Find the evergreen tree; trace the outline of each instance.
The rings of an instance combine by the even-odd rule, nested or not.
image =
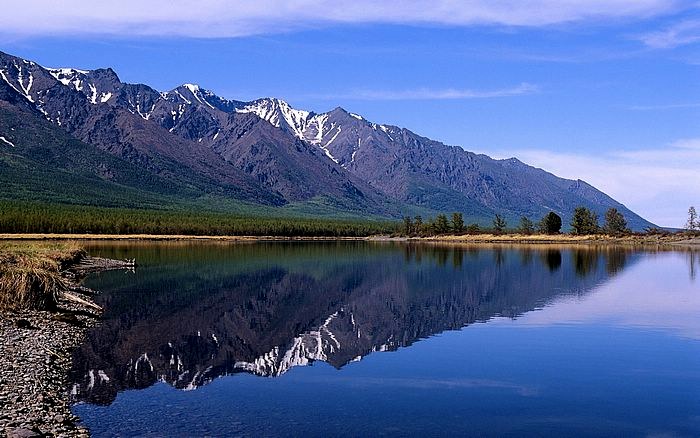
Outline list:
[[[452,216],[452,228],[455,233],[460,233],[464,231],[464,224],[463,217],[462,213],[455,212]]]
[[[523,215],[520,219],[520,225],[518,231],[523,234],[529,235],[533,233],[534,231],[534,224],[530,219]]]
[[[686,229],[690,231],[696,231],[700,228],[700,224],[696,210],[694,206],[691,206],[688,211],[688,220],[686,225]]]
[[[495,232],[499,233],[503,232],[506,228],[507,227],[507,223],[505,219],[498,214],[496,214],[494,219],[493,222],[493,227]]]
[[[414,218],[414,225],[415,233],[419,235],[422,234],[423,230],[423,221],[422,216],[418,215],[417,214]]]
[[[540,231],[545,234],[551,235],[560,233],[562,225],[562,220],[560,216],[553,212],[549,212],[548,214],[543,217],[540,223]]]
[[[618,235],[628,233],[627,223],[624,215],[615,208],[611,208],[606,211],[605,218],[605,222],[604,229],[606,233],[613,235]]]
[[[438,214],[436,217],[434,224],[434,229],[437,234],[444,234],[448,232],[449,230],[449,223],[446,215],[444,214]]]
[[[575,209],[571,224],[572,230],[572,234],[579,235],[587,235],[599,233],[598,217],[596,213],[585,207],[580,206]]]
[[[412,219],[407,216],[403,218],[404,222],[403,226],[404,230],[403,230],[405,235],[411,235],[414,231],[414,225]]]

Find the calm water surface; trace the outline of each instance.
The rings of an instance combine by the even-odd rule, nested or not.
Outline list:
[[[353,242],[349,243],[254,243],[250,244],[142,243],[95,244],[90,253],[119,258],[137,258],[136,272],[107,272],[88,278],[87,285],[103,292],[98,299],[106,309],[102,324],[91,331],[85,344],[75,354],[70,386],[75,403],[73,410],[97,436],[282,436],[453,435],[492,436],[700,436],[700,278],[700,253],[689,251],[656,251],[609,247],[471,247]]]

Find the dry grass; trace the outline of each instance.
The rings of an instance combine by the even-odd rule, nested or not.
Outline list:
[[[531,235],[515,234],[478,234],[474,235],[447,235],[417,239],[419,240],[474,243],[513,243],[536,244],[547,244],[551,243],[562,244],[617,244],[640,245],[654,245],[677,244],[697,245],[700,241],[699,239],[690,239],[684,234],[655,235],[645,234],[618,236],[613,236],[601,234],[580,236],[567,234],[547,235],[535,234]]]
[[[0,311],[7,310],[18,310],[31,309],[46,310],[55,308],[59,294],[67,290],[67,282],[61,274],[66,265],[85,255],[84,251],[72,242],[63,243],[0,243]]]

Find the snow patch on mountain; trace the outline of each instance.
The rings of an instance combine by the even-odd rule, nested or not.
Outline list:
[[[96,86],[93,84],[88,84],[90,91],[91,89],[91,94],[89,98],[89,99],[92,104],[96,104],[97,102],[97,95],[98,95]]]
[[[15,147],[15,145],[10,141],[3,136],[0,136],[0,141],[1,141],[12,147]]]
[[[186,104],[191,105],[192,103],[193,102],[183,96],[177,89],[173,91],[186,103]]]
[[[75,90],[83,93],[91,104],[95,105],[108,102],[113,96],[113,91],[103,91],[99,89],[97,84],[93,82],[88,82],[88,75],[92,71],[72,68],[46,68],[45,70],[58,81],[65,86],[71,87]],[[130,101],[131,106],[133,106]]]
[[[200,90],[200,86],[196,84],[186,83],[182,85],[190,91],[190,92],[194,94]]]
[[[237,113],[253,113],[264,120],[279,128],[287,129],[300,139],[305,139],[304,135],[311,113],[307,111],[294,109],[286,102],[282,100],[274,98],[266,98],[251,102],[246,105],[236,109]]]
[[[24,92],[25,98],[26,96],[29,101],[34,102],[33,98],[32,98],[30,93],[33,83],[33,76],[30,71],[27,81],[27,85],[24,84],[24,72],[22,67],[15,64],[15,66],[18,70],[18,83],[20,87]]]
[[[71,68],[47,68],[48,73],[52,75],[57,80],[66,86],[72,86],[77,91],[83,91],[83,79],[90,71]]]
[[[186,83],[181,86],[187,89],[195,101],[199,102],[200,104],[205,105],[212,109],[216,109],[209,101],[208,103],[207,97],[213,96],[213,93],[203,89],[197,84]],[[187,104],[191,104],[191,101],[188,100]],[[178,91],[178,95],[179,93],[182,98],[182,96]]]
[[[388,137],[391,141],[394,141],[394,139],[391,134],[391,130],[388,126],[384,125],[379,125],[379,127]]]
[[[13,89],[19,94],[23,96],[29,100],[30,102],[34,102],[34,101],[31,96],[21,91],[16,87],[11,82],[6,75],[6,72],[2,69],[0,69],[0,75],[5,82]]]
[[[324,145],[322,144],[317,145],[325,152],[325,154],[335,162],[337,163],[340,161],[333,156],[328,148],[328,147],[338,136],[342,130],[341,126],[336,126],[334,122],[331,125],[331,130],[335,129],[336,131],[332,138]]]

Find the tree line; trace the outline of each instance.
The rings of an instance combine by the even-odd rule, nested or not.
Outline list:
[[[245,217],[222,213],[199,212],[188,210],[147,210],[52,204],[0,202],[0,233],[49,233],[94,234],[212,235],[289,236],[360,237],[381,234],[390,234],[395,232],[397,225],[395,221],[384,221],[329,219],[294,217]]]
[[[404,217],[401,229],[402,234],[408,236],[428,236],[451,233],[458,234],[472,234],[489,233],[500,234],[509,231],[514,231],[525,235],[538,234],[552,235],[561,233],[562,219],[557,213],[550,211],[536,222],[526,216],[522,216],[517,227],[510,229],[506,220],[501,214],[496,214],[492,222],[492,226],[483,228],[475,223],[465,225],[462,213],[454,212],[449,220],[447,214],[439,214],[429,221],[424,221],[422,216]],[[598,214],[584,206],[575,208],[570,226],[572,235],[586,235],[603,233],[611,235],[622,235],[630,233],[626,220],[623,214],[615,208],[611,208],[606,211],[603,226],[599,225]]]

